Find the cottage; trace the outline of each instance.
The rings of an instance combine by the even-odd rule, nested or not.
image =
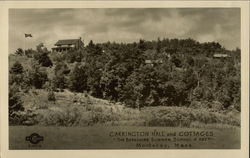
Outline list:
[[[153,66],[156,64],[162,64],[163,62],[163,60],[159,59],[157,60],[145,60],[145,64]]]
[[[226,58],[231,57],[227,54],[223,54],[217,53],[218,54],[214,54],[213,57],[216,58]]]
[[[83,45],[84,45],[81,39],[81,38],[77,39],[70,39],[58,40],[55,45],[57,47],[52,48],[52,52],[65,52],[74,50],[78,50],[83,49]]]

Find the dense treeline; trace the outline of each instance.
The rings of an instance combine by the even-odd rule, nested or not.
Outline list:
[[[208,108],[216,110],[222,110],[230,108],[240,111],[240,50],[238,49],[231,51],[225,49],[220,44],[215,42],[205,43],[200,43],[192,39],[159,39],[155,41],[149,41],[141,40],[136,43],[106,43],[96,44],[91,41],[82,51],[76,51],[60,53],[50,52],[39,44],[36,50],[28,50],[24,51],[20,49],[16,50],[16,55],[25,56],[33,59],[33,65],[25,70],[20,63],[15,63],[10,69],[10,85],[18,86],[22,90],[26,90],[30,88],[43,88],[48,90],[49,96],[53,100],[53,91],[68,89],[74,92],[86,92],[96,97],[124,103],[126,106],[139,109],[145,106],[182,106],[198,108]],[[215,53],[228,54],[227,58],[212,58]],[[10,91],[12,98],[16,93]],[[20,103],[13,103],[10,107],[17,105]]]

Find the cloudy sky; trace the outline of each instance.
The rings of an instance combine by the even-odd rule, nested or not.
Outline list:
[[[12,52],[18,48],[24,48],[24,33],[31,33],[34,38],[26,38],[26,48],[35,48],[36,45],[42,42],[49,48],[53,47],[57,40],[62,39],[82,38],[86,45],[91,39],[96,43],[109,41],[124,42],[132,42],[140,40],[138,39],[155,40],[159,37],[162,38],[192,38],[201,42],[214,41],[220,42],[222,46],[228,49],[235,49],[236,47],[240,47],[240,9],[234,8],[230,8],[210,9],[206,8],[198,9],[165,9],[156,8],[158,9],[118,9],[120,8],[112,9],[106,8],[108,9],[9,9],[9,40],[10,51]]]

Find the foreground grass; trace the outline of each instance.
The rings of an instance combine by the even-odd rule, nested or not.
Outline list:
[[[214,126],[233,126],[240,127],[240,113],[211,112],[207,109],[198,108],[198,109],[183,107],[164,107],[160,106],[156,107],[146,107],[141,109],[141,111],[127,107],[119,103],[112,103],[106,100],[95,98],[86,94],[80,93],[73,93],[69,91],[59,92],[56,93],[56,102],[49,102],[47,99],[48,92],[44,90],[32,90],[28,93],[25,93],[22,98],[26,109],[29,109],[23,113],[28,120],[23,124],[25,125],[58,126],[91,126],[95,125],[126,126],[150,126],[181,127],[193,127],[197,128],[209,125],[209,127]]]
[[[141,111],[127,107],[119,103],[112,103],[106,100],[98,99],[91,96],[80,93],[74,93],[67,91],[55,93],[56,98],[56,102],[50,102],[46,99],[48,93],[44,90],[33,90],[23,94],[22,98],[26,111],[23,112],[24,120],[24,124],[28,123],[30,126],[10,126],[9,131],[9,145],[10,149],[240,149],[240,113],[228,112],[215,112],[208,109],[198,109],[183,107],[150,107],[142,108]],[[159,133],[165,133],[165,136],[150,136],[142,137],[120,136],[109,136],[113,132],[129,132],[127,131],[147,132],[151,133],[155,131]],[[37,133],[45,139],[37,145],[32,145],[29,141],[25,141],[25,137],[33,133]],[[191,135],[181,136],[181,132],[196,132],[200,133],[204,132],[213,133],[213,136],[197,136]],[[148,139],[147,143],[136,139]],[[160,138],[160,141],[150,140],[153,138]],[[133,141],[135,139],[138,141]]]
[[[137,126],[139,127],[131,126],[115,126],[111,127],[103,126],[74,127],[53,127],[31,126],[10,126],[9,131],[9,145],[10,149],[167,149],[165,148],[174,149],[183,149],[181,148],[190,149],[240,149],[240,128],[219,128],[215,129],[207,128],[191,128],[169,127],[147,127]],[[137,141],[130,141],[129,138],[147,138],[151,139],[151,136],[131,137],[133,136],[113,136],[111,132],[127,132],[125,131],[148,132],[165,132],[165,136],[154,136],[154,138],[169,138],[173,140],[169,141],[156,141],[150,140],[149,142]],[[37,145],[33,145],[26,141],[25,142],[25,137],[33,133],[37,133],[44,137],[44,141],[41,142]],[[213,132],[213,136],[196,136],[192,135],[184,136],[178,136],[183,134],[183,132]],[[176,136],[167,136],[168,133],[176,133]],[[148,144],[157,144],[163,146],[148,146]],[[119,139],[123,139],[127,139],[127,137],[129,141],[119,141]],[[137,147],[138,143],[145,146],[138,146]],[[174,141],[175,138],[178,141]]]

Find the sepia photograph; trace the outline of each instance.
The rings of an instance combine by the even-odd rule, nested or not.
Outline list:
[[[241,8],[199,8],[194,8],[9,8],[8,13],[9,38],[8,67],[8,120],[9,150],[27,150],[58,149],[62,150],[109,149],[200,149],[241,149],[241,113],[242,109],[241,96]]]

